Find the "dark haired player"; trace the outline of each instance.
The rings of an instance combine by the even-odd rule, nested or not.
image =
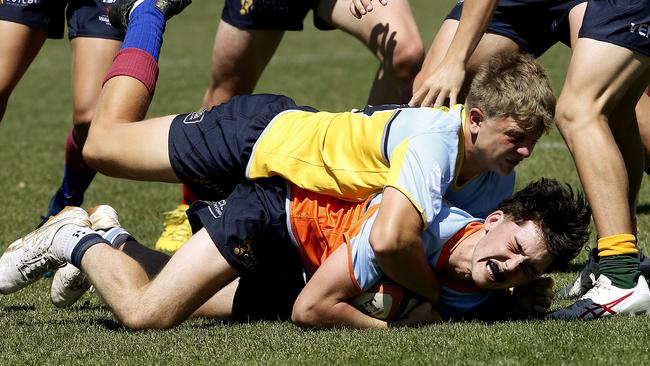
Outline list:
[[[443,283],[434,312],[430,303],[422,303],[406,318],[392,323],[369,317],[346,302],[378,281],[383,276],[368,240],[382,194],[358,204],[303,190],[277,178],[240,183],[225,201],[196,206],[189,217],[202,227],[156,274],[143,251],[154,252],[139,245],[119,224],[115,210],[103,205],[90,216],[80,208],[67,208],[42,227],[11,244],[0,259],[0,293],[14,292],[37,280],[43,272],[69,262],[82,269],[120,322],[130,329],[168,329],[193,316],[246,319],[290,316],[300,326],[323,328],[339,326],[358,328],[376,328],[432,322],[440,315],[445,318],[487,316],[515,310],[504,289],[523,287],[519,300],[527,300],[527,310],[537,314],[547,311],[552,299],[552,281],[539,278],[548,269],[566,264],[575,256],[588,238],[589,210],[583,198],[555,181],[543,180],[533,183],[504,202],[483,221],[445,203],[436,219],[421,235],[428,263]],[[220,291],[237,278],[241,276],[237,291]],[[303,289],[303,267],[311,278]],[[278,298],[285,301],[264,300]]]

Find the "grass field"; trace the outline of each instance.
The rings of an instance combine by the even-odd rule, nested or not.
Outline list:
[[[448,364],[633,364],[642,363],[650,350],[650,318],[621,318],[590,322],[545,321],[486,323],[475,322],[439,324],[421,328],[380,331],[303,331],[289,323],[224,324],[206,321],[191,321],[172,331],[132,333],[120,328],[96,296],[88,295],[70,310],[57,310],[49,302],[50,279],[46,279],[18,293],[0,298],[0,365],[83,364]],[[65,41],[49,41],[14,93],[0,130],[0,187],[2,207],[0,214],[0,249],[34,228],[61,178],[64,153],[64,142],[71,125],[70,69],[69,44]],[[294,97],[299,104],[308,104],[324,110],[346,110],[364,105],[376,64],[372,56],[355,40],[339,31],[320,32],[312,28],[309,17],[304,32],[288,33],[258,86],[257,91],[286,94]],[[169,24],[160,64],[161,74],[150,116],[182,112],[197,109],[207,84],[212,40],[223,1],[197,2]],[[153,243],[161,230],[161,213],[175,206],[180,198],[180,186],[148,183],[137,183],[98,177],[87,194],[85,206],[109,202],[120,212],[122,223],[145,243]],[[558,133],[554,131],[541,141],[532,157],[518,167],[518,187],[541,176],[558,178],[575,186],[579,184],[571,158]],[[412,5],[426,45],[430,42],[440,22],[455,1],[449,0],[412,0]],[[551,50],[541,60],[551,74],[556,94],[560,90],[569,55],[569,50],[561,46]],[[650,186],[644,184],[641,191],[638,221],[641,246],[646,250],[650,225]],[[582,255],[569,272],[552,274],[558,285],[572,280],[585,259]],[[569,304],[558,301],[553,307]]]

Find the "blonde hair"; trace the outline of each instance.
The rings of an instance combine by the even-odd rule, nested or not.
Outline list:
[[[466,101],[468,109],[475,107],[479,108],[488,118],[499,117],[512,117],[523,130],[536,136],[540,136],[544,133],[548,132],[552,125],[556,99],[544,68],[530,55],[518,53],[510,54],[505,53],[493,56],[488,62],[480,66],[477,73],[472,82]]]

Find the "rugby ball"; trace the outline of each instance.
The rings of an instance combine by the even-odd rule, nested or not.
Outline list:
[[[375,285],[363,293],[353,298],[349,303],[364,313],[378,319],[387,320],[394,320],[402,318],[408,314],[419,302],[418,298],[414,294],[395,283],[389,282],[384,282]]]

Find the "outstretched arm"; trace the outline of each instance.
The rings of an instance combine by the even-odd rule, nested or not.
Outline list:
[[[432,269],[426,260],[421,235],[423,228],[422,218],[417,210],[406,196],[397,189],[390,187],[385,187],[380,208],[370,234],[370,241],[378,262],[385,274],[399,284],[429,300],[434,304],[440,301],[440,287],[439,282]]]
[[[394,321],[386,321],[373,318],[363,313],[347,302],[350,299],[359,294],[358,289],[354,286],[348,270],[347,245],[342,245],[330,255],[314,274],[300,294],[294,305],[292,313],[292,321],[301,327],[318,328],[346,327],[357,328],[386,328],[396,326],[404,326],[430,323],[440,319],[430,303],[424,303],[415,308],[405,319]]]
[[[498,0],[465,0],[459,26],[449,47],[442,61],[426,79],[418,90],[414,94],[409,104],[413,106],[430,106],[441,107],[447,97],[450,101],[450,107],[458,103],[458,96],[465,78],[467,62],[477,46],[489,23],[496,8]]]

